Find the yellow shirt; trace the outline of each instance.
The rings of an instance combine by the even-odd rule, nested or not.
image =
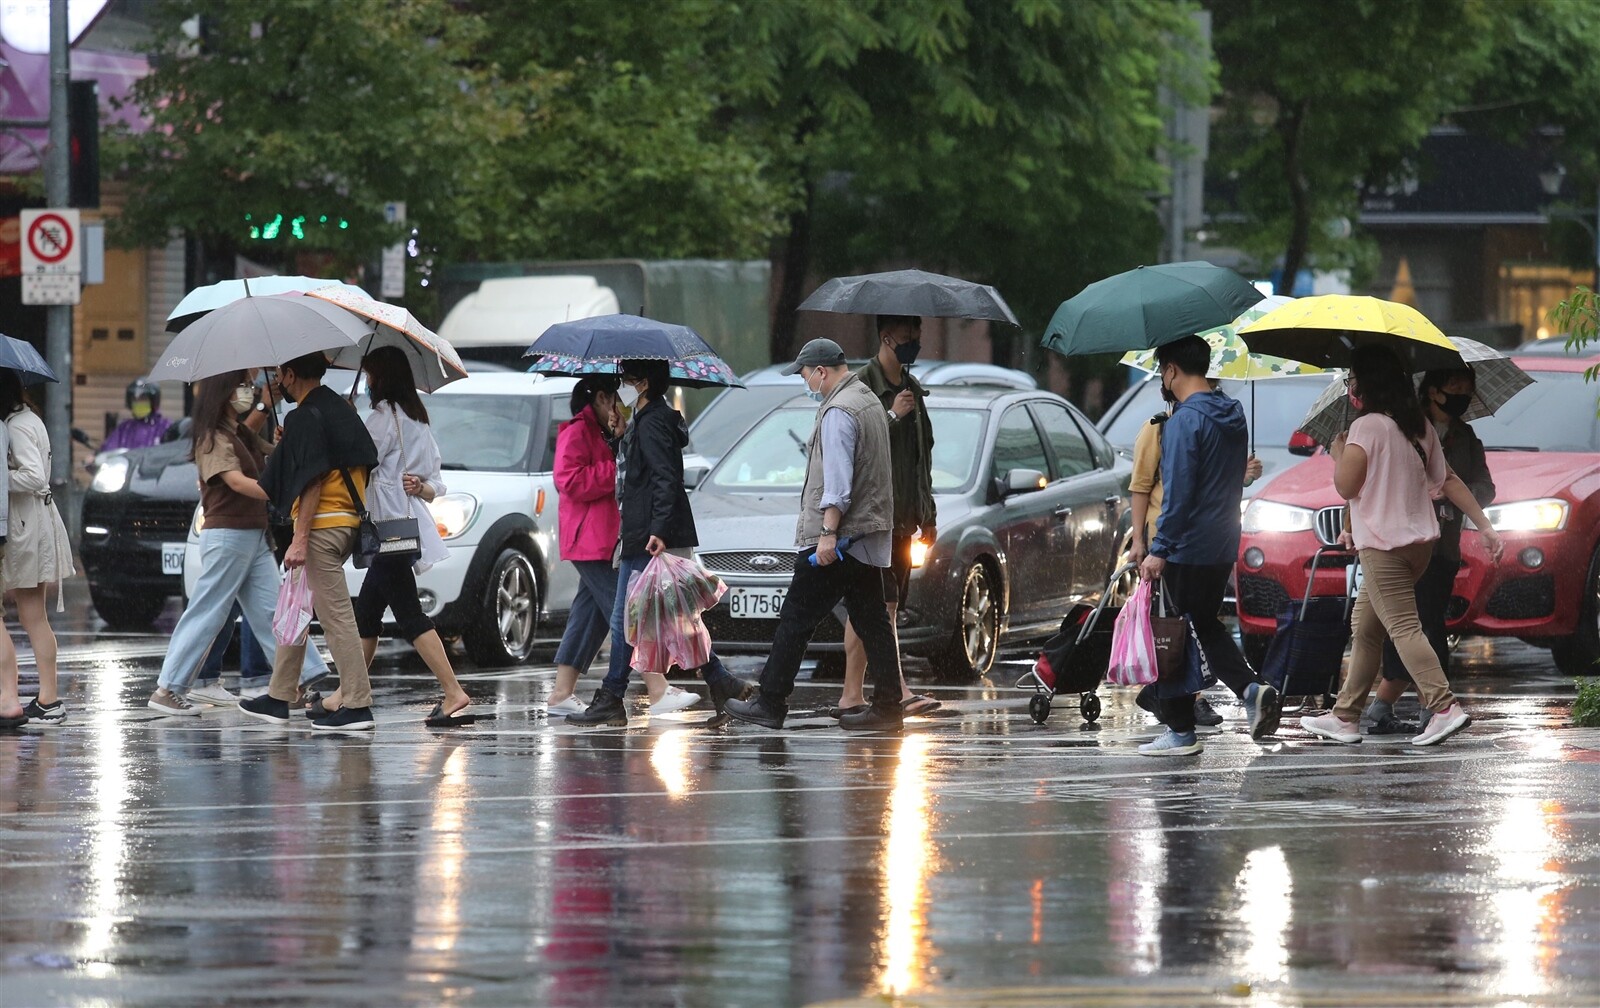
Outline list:
[[[1161,444],[1161,433],[1163,425],[1146,422],[1139,429],[1133,448],[1132,473],[1130,480],[1130,492],[1149,494],[1146,543],[1153,539],[1162,506],[1163,493],[1160,475],[1162,455]]]
[[[333,470],[325,476],[317,510],[310,527],[314,529],[322,529],[359,526],[359,519],[353,502],[340,470]],[[349,470],[351,480],[364,498],[366,492],[368,473],[365,468],[357,467]],[[297,517],[299,512],[299,499],[297,498],[292,509],[293,516]]]

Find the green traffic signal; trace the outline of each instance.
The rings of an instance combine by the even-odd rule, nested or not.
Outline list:
[[[298,240],[304,240],[307,236],[307,229],[312,220],[308,215],[300,214],[288,218],[281,212],[273,215],[271,219],[261,223],[256,222],[253,214],[247,213],[243,217],[248,229],[249,239],[268,241],[275,240],[282,236],[287,223],[288,235]],[[341,217],[333,217],[327,214],[318,214],[314,226],[320,229],[335,225],[338,230],[348,230],[350,221]]]

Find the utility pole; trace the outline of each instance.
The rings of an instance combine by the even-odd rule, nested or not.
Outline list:
[[[68,20],[68,0],[50,0],[50,94],[48,140],[45,162],[46,204],[51,207],[66,207],[69,202],[70,142],[69,137],[69,97],[70,63]],[[48,391],[44,418],[52,451],[51,484],[60,488],[69,481],[72,455],[70,402],[73,384],[72,353],[72,305],[51,304],[46,307],[46,360],[60,381]]]

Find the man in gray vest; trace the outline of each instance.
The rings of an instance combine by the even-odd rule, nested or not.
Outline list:
[[[884,598],[883,572],[891,563],[893,519],[893,485],[886,414],[877,396],[847,366],[843,349],[830,339],[815,339],[806,344],[786,374],[801,374],[809,396],[822,404],[807,448],[808,462],[796,534],[797,560],[756,699],[727,701],[726,710],[733,718],[770,728],[781,728],[800,663],[817,625],[841,600],[865,648],[874,695],[868,709],[840,717],[842,728],[899,729],[901,724],[899,655]]]

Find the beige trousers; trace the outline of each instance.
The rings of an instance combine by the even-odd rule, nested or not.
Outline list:
[[[357,530],[353,527],[310,530],[305,570],[316,616],[320,624],[339,677],[341,705],[352,708],[370,707],[372,696],[366,663],[362,650],[343,566],[355,546]],[[273,698],[291,702],[297,699],[305,646],[280,645],[276,649],[273,674],[267,691]]]
[[[1421,627],[1416,605],[1415,586],[1432,558],[1433,542],[1423,542],[1393,550],[1360,549],[1360,560],[1364,574],[1362,587],[1352,614],[1353,645],[1347,673],[1333,713],[1343,721],[1358,723],[1372,685],[1380,671],[1385,640],[1392,640],[1408,673],[1416,684],[1422,705],[1436,714],[1456,702],[1436,654]]]

